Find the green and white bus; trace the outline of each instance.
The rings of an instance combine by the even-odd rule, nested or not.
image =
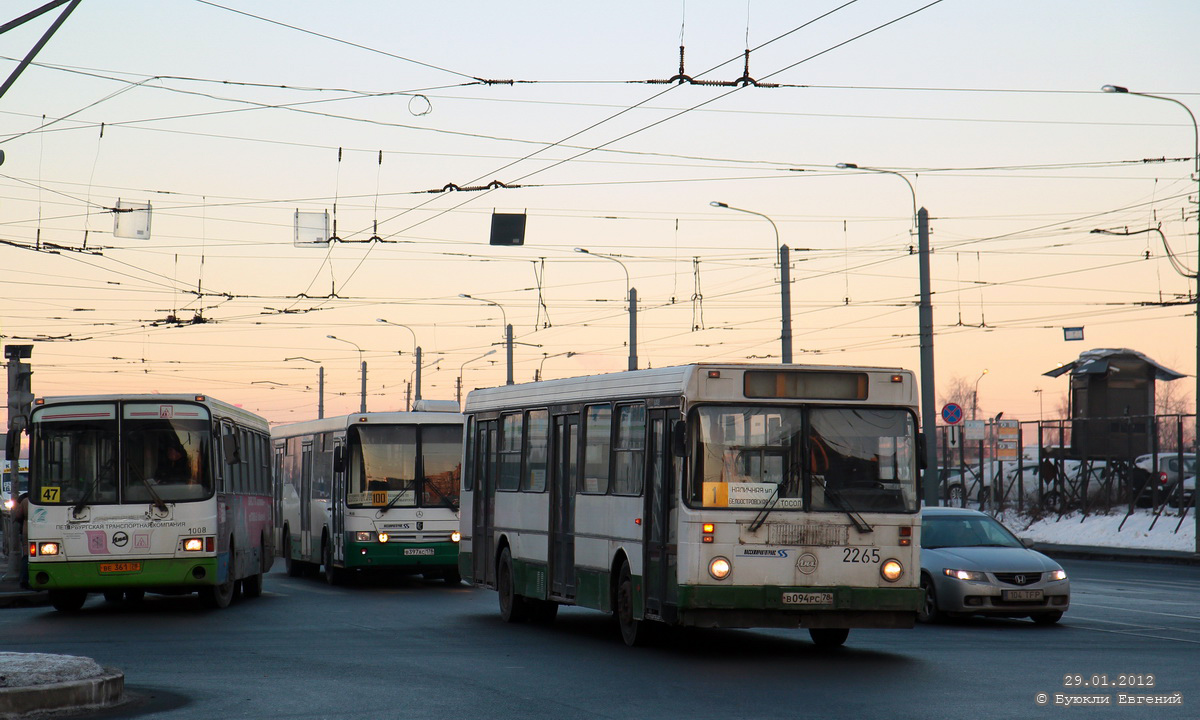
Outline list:
[[[335,585],[349,573],[361,570],[383,570],[443,577],[451,584],[458,584],[459,496],[463,418],[454,402],[421,401],[417,411],[360,413],[278,426],[271,431],[275,450],[275,498],[280,554],[285,558],[287,573],[295,577],[323,567],[326,581]],[[419,412],[420,407],[437,408]]]
[[[146,591],[168,594],[198,593],[208,606],[226,608],[239,586],[245,598],[262,594],[262,576],[272,563],[269,434],[266,419],[201,394],[55,396],[34,401],[31,422],[28,584],[35,590],[48,590],[51,603],[60,611],[79,610],[90,592],[102,592],[107,600],[140,600]]]
[[[681,626],[807,628],[817,645],[840,646],[851,628],[912,628],[923,597],[919,588],[916,400],[913,373],[898,369],[780,365],[698,364],[482,389],[468,394],[460,568],[473,584],[498,590],[502,618],[552,620],[559,605],[577,605],[616,614],[624,641],[632,646],[644,639],[647,620]]]

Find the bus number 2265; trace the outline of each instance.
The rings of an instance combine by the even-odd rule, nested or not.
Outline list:
[[[861,563],[878,564],[880,561],[880,556],[878,548],[864,548],[848,547],[843,549],[844,553],[843,560],[844,563]]]

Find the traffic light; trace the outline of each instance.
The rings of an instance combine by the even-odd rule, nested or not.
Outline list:
[[[31,366],[23,361],[31,356],[32,345],[5,345],[3,354],[8,362],[8,419],[9,441],[27,427],[32,403],[34,398],[31,388]]]

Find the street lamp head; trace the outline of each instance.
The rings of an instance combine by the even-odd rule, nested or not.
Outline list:
[[[574,247],[574,252],[579,253],[587,254],[591,254],[589,250],[580,247],[576,247],[575,249]]]
[[[1101,87],[1101,91],[1108,93],[1129,93],[1128,88],[1121,86],[1107,84]]]
[[[335,336],[331,334],[326,336],[329,339],[340,339]]]
[[[460,293],[457,297],[468,299],[474,299],[471,295],[467,294]]]
[[[727,208],[729,207],[726,203],[718,201],[710,201],[710,206],[720,208]]]
[[[839,169],[858,169],[857,164],[851,163],[838,163],[835,167]]]

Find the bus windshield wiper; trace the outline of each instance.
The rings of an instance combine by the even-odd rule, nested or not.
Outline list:
[[[137,471],[131,463],[129,469],[130,473],[134,475],[146,488],[152,499],[152,504],[161,511],[165,513],[168,509],[165,503],[155,490],[148,480]]]
[[[459,509],[459,504],[444,493],[432,482],[427,477],[424,481],[424,487],[431,490],[450,506],[453,511],[457,512]]]
[[[783,485],[782,481],[776,485],[773,492],[747,529],[751,532],[756,532],[764,523],[778,501],[780,489]]]
[[[396,505],[403,495],[404,492],[412,490],[414,481],[410,480],[398,490],[396,495],[382,508],[379,511],[380,515],[385,513]]]
[[[868,533],[873,532],[873,527],[867,523],[855,509],[841,496],[839,492],[828,487],[820,477],[814,474],[811,478],[819,484],[824,491],[826,496],[841,510],[847,515],[860,533]]]

